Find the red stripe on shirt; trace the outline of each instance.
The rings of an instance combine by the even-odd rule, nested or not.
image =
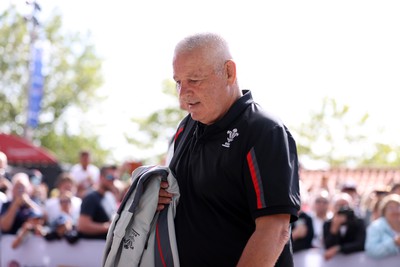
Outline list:
[[[256,173],[253,160],[251,153],[250,151],[247,155],[247,160],[251,176],[254,188],[256,194],[257,206],[259,209],[263,207],[262,204],[261,198],[260,189]]]
[[[181,132],[183,132],[184,128],[185,127],[180,127],[176,133],[174,139],[175,142],[176,140],[177,139]]]
[[[158,222],[156,225],[156,231],[157,245],[159,252],[160,258],[163,266],[166,266],[165,260],[163,254],[163,252],[161,246],[160,242],[161,244],[159,233]]]

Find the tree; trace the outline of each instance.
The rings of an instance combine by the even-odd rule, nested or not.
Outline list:
[[[394,167],[400,165],[400,148],[392,144],[386,144],[370,138],[371,135],[379,135],[379,132],[373,133],[367,128],[368,124],[369,114],[364,114],[359,117],[355,116],[350,112],[351,108],[347,105],[337,103],[336,100],[327,97],[322,100],[322,104],[317,111],[310,111],[309,120],[305,121],[301,125],[296,125],[291,127],[296,140],[300,161],[306,165],[312,162],[313,166],[317,168],[326,167]],[[173,134],[179,121],[187,114],[185,111],[180,110],[176,98],[176,92],[173,81],[164,81],[164,94],[167,96],[173,96],[175,100],[174,104],[165,109],[161,109],[151,114],[145,118],[133,118],[132,121],[138,125],[140,132],[144,136],[127,137],[128,142],[140,148],[152,148],[162,146],[161,152],[158,156],[158,160],[165,153],[168,140]]]
[[[174,136],[176,129],[180,120],[183,119],[187,112],[179,108],[178,100],[175,84],[175,82],[170,80],[163,80],[163,89],[162,91],[166,100],[166,107],[161,108],[152,113],[148,116],[144,118],[132,118],[132,122],[138,126],[140,135],[131,136],[127,134],[124,134],[128,142],[140,149],[154,151],[152,154],[156,156],[143,159],[144,162],[160,162],[166,154],[168,146],[172,137]]]
[[[400,158],[399,147],[393,145],[378,143],[370,137],[379,133],[372,133],[370,129],[366,131],[369,115],[365,114],[358,118],[351,115],[349,106],[338,104],[334,99],[324,98],[320,110],[311,112],[309,119],[297,127],[293,127],[294,131],[297,135],[296,139],[298,147],[298,151],[299,157],[301,162],[325,163],[329,167],[377,167],[398,166],[400,162]]]
[[[93,134],[79,137],[82,133],[72,133],[67,122],[68,110],[77,109],[82,113],[88,110],[92,105],[100,100],[96,95],[96,91],[103,83],[101,68],[102,60],[96,55],[95,48],[90,39],[90,34],[70,33],[62,31],[62,19],[59,14],[54,13],[46,22],[42,22],[37,34],[43,46],[45,56],[44,64],[44,92],[41,104],[40,122],[33,135],[34,141],[54,152],[61,162],[70,162],[72,155],[75,161],[79,150],[83,147],[89,147],[98,157],[99,162],[103,161],[108,153],[97,144],[98,136]],[[1,103],[0,122],[0,131],[22,135],[26,120],[27,93],[29,72],[30,48],[30,39],[26,19],[12,5],[0,15],[0,99]],[[70,147],[67,155],[65,148],[72,145],[76,147]],[[78,143],[70,142],[79,139]]]

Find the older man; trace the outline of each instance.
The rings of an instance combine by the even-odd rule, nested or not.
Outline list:
[[[221,36],[211,33],[188,36],[176,45],[173,61],[173,69],[181,106],[190,113],[179,126],[175,139],[175,153],[170,164],[171,170],[175,173],[179,186],[181,196],[175,219],[176,233],[180,262],[182,266],[293,266],[292,253],[290,247],[290,223],[296,220],[300,205],[297,155],[295,142],[288,130],[280,120],[264,111],[254,102],[250,91],[241,91],[237,80],[236,67],[226,42]],[[167,191],[168,184],[163,183],[160,192],[159,209],[169,202],[171,195]]]

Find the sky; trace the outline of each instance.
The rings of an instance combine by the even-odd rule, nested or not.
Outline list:
[[[169,0],[137,1],[127,0],[99,1],[89,0],[36,0],[42,7],[42,20],[56,8],[62,12],[64,29],[83,33],[89,31],[98,53],[104,59],[103,70],[105,83],[100,90],[101,94],[107,96],[105,103],[97,105],[86,118],[95,124],[105,146],[112,149],[116,158],[120,160],[141,157],[124,139],[124,133],[135,134],[136,129],[129,124],[130,117],[143,117],[163,106],[165,101],[161,92],[163,80],[172,78],[172,55],[175,44],[188,34],[209,31],[219,33],[227,39],[237,66],[239,86],[243,89],[251,89],[255,100],[268,110],[278,115],[288,125],[298,125],[308,120],[311,111],[320,108],[323,97],[333,98],[339,103],[348,105],[355,117],[368,113],[374,129],[383,128],[386,133],[375,137],[386,142],[399,144],[400,125],[397,118],[400,111],[397,95],[400,86],[400,1],[340,1],[265,1],[205,0],[201,1]],[[7,2],[22,2],[26,1],[6,0],[2,5]]]

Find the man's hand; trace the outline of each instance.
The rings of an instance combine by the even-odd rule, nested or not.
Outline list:
[[[335,214],[332,219],[331,227],[330,228],[330,232],[333,234],[337,234],[339,231],[341,226],[347,222],[347,218],[346,215],[340,214]]]
[[[162,181],[160,185],[159,198],[158,202],[157,211],[160,211],[164,209],[165,205],[170,204],[172,200],[173,194],[167,192],[166,190],[169,186],[168,182]]]
[[[340,250],[340,247],[338,246],[335,246],[331,247],[327,249],[326,250],[324,254],[324,258],[327,260],[329,260],[335,256]]]

